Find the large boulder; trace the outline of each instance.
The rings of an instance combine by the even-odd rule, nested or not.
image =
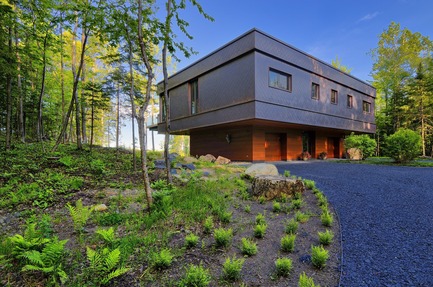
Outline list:
[[[347,150],[347,157],[351,160],[362,160],[363,157],[362,152],[360,149],[356,148],[351,148]]]
[[[187,156],[186,155],[183,159],[183,161],[185,164],[189,164],[194,163],[198,161],[195,157]]]
[[[278,176],[257,176],[253,179],[252,188],[252,195],[256,197],[263,197],[267,200],[272,200],[276,198],[281,198],[283,195],[287,197],[292,197],[296,193],[303,193],[305,190],[305,186],[302,180],[298,180],[292,179],[286,177]]]
[[[229,164],[231,161],[230,159],[220,156],[218,156],[218,157],[215,161],[216,164],[225,165],[225,164]]]
[[[216,160],[215,156],[214,156],[210,154],[205,154],[207,155],[203,155],[199,157],[200,162],[201,161],[210,162],[214,162]]]
[[[253,177],[266,175],[273,176],[278,176],[279,174],[277,169],[275,165],[271,164],[263,163],[259,163],[257,164],[253,164],[249,167],[247,169],[244,173],[250,177]]]

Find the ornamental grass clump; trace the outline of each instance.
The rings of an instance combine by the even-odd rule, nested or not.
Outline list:
[[[214,224],[212,216],[210,216],[206,218],[203,225],[203,232],[206,234],[210,234],[214,227]]]
[[[257,238],[262,238],[264,237],[266,232],[267,226],[266,224],[257,224],[254,229],[254,236]]]
[[[292,271],[292,260],[289,258],[278,258],[275,262],[276,272],[278,276],[282,276],[285,277],[289,276],[291,271]]]
[[[319,246],[312,246],[311,249],[311,253],[312,251],[311,257],[312,263],[315,267],[320,269],[325,267],[326,265],[326,261],[328,260],[329,256],[329,254],[327,250],[322,247],[324,246],[321,245]]]
[[[241,241],[241,251],[243,255],[247,256],[251,256],[256,254],[257,252],[257,244],[251,240],[246,238],[242,238]]]
[[[232,240],[233,234],[233,232],[231,228],[227,229],[219,228],[214,230],[214,236],[217,247],[228,247],[230,244]]]
[[[281,211],[281,205],[280,203],[275,201],[274,203],[273,201],[273,212],[276,212],[277,213]]]
[[[304,272],[300,275],[298,283],[298,287],[320,287],[320,285],[315,285],[313,278],[309,277]]]
[[[185,238],[185,244],[186,248],[190,248],[194,247],[198,244],[199,238],[198,236],[192,233],[189,233]]]
[[[259,213],[256,217],[255,220],[256,224],[266,224],[265,216],[263,214]]]
[[[203,267],[201,262],[199,266],[190,264],[188,268],[187,267],[186,273],[180,281],[179,284],[180,287],[205,287],[209,285],[211,280],[211,276],[209,270]]]
[[[303,200],[301,199],[294,199],[291,201],[291,205],[292,209],[293,209],[297,210],[301,208],[303,204]]]
[[[333,232],[329,230],[324,231],[326,232],[318,232],[319,240],[320,244],[324,245],[328,245],[332,243],[334,236]]]
[[[295,234],[290,234],[283,236],[281,239],[281,250],[285,252],[293,252],[294,250],[294,248],[296,236]]]
[[[333,223],[333,218],[332,214],[329,211],[325,210],[327,211],[323,211],[321,215],[321,221],[323,225],[327,227],[331,227]]]
[[[294,218],[293,218],[289,220],[286,225],[285,232],[288,234],[295,234],[297,232],[299,224]]]
[[[297,213],[296,211],[295,217],[296,221],[302,223],[306,223],[309,219],[310,216],[308,214],[300,212],[299,210]]]

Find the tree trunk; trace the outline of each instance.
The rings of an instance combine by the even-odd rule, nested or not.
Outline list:
[[[44,136],[43,135],[43,122],[42,118],[43,108],[43,97],[45,90],[46,67],[46,49],[47,43],[48,33],[47,31],[44,38],[43,47],[43,62],[42,73],[41,86],[38,101],[38,109],[37,130],[37,141],[42,142]]]
[[[24,119],[23,98],[22,88],[21,71],[21,59],[19,51],[18,35],[16,27],[15,28],[15,44],[17,63],[17,77],[18,99],[18,131],[20,139],[22,143],[25,143],[25,134]]]
[[[85,143],[87,142],[86,125],[86,106],[85,97],[83,91],[84,90],[82,86],[81,86],[80,90],[80,94],[81,102],[80,100],[81,110],[81,120],[82,128],[81,126],[82,138],[82,142]],[[86,64],[87,63],[83,62],[81,81],[83,83],[85,83],[86,75]],[[84,33],[82,33],[81,41],[83,44],[84,40]]]
[[[8,72],[6,79],[6,90],[7,96],[6,103],[7,107],[6,122],[6,141],[5,146],[6,150],[10,150],[11,146],[11,128],[12,106],[12,76]],[[12,29],[10,26],[8,29],[9,38],[8,40],[9,52],[10,56],[12,56]]]
[[[135,126],[134,117],[133,113],[131,113],[131,117],[132,131],[133,149],[133,169],[135,173],[137,171],[136,162],[136,151],[135,134]]]
[[[59,30],[60,36],[60,64],[61,92],[61,100],[62,98],[61,106],[62,114],[61,118],[63,123],[65,119],[65,95],[64,74],[64,69],[63,52],[64,54],[63,45],[63,13],[61,13],[60,28],[60,32]],[[62,143],[64,143],[67,138],[67,136],[66,131],[62,139]]]
[[[92,89],[91,109],[91,129],[90,146],[91,151],[93,146],[94,132],[94,92]]]
[[[116,102],[116,150],[118,153],[119,149],[119,143],[120,125],[120,88],[118,83],[117,87]]]
[[[166,5],[167,11],[167,16],[165,26],[165,35],[163,48],[162,53],[163,74],[164,78],[163,84],[164,88],[164,102],[166,114],[165,123],[165,131],[164,152],[165,162],[166,168],[167,182],[172,184],[171,167],[169,152],[170,128],[170,104],[168,92],[168,83],[167,60],[167,47],[170,28],[171,16],[171,1],[173,0],[168,0]]]

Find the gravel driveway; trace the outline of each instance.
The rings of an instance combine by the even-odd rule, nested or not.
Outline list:
[[[295,161],[293,162],[276,163],[280,173],[290,169],[291,174],[314,180],[318,188],[324,192],[339,214],[342,227],[343,243],[343,257],[341,286],[433,286],[433,168],[400,167],[359,164],[337,163],[329,161],[311,161],[305,162]]]

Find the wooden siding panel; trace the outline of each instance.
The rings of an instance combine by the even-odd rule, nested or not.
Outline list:
[[[299,130],[293,130],[295,131],[291,131],[287,132],[287,160],[297,160],[302,152],[302,132]]]
[[[252,148],[253,155],[252,160],[255,161],[264,161],[266,160],[265,153],[265,131],[256,127],[252,128],[253,133],[253,137]]]
[[[328,145],[327,139],[328,138],[324,135],[316,133],[316,139],[315,144],[316,146],[314,155],[311,155],[313,159],[314,158],[318,158],[319,154],[322,152],[327,152],[327,147],[328,149],[327,143]]]

